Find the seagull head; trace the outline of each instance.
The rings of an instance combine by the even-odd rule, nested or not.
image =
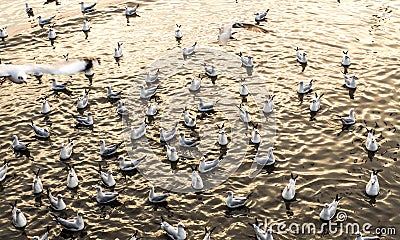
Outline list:
[[[90,112],[87,113],[88,116],[92,116],[92,113]]]
[[[101,191],[102,190],[101,186],[97,185],[95,186],[96,190]]]
[[[273,232],[271,229],[269,229],[265,232],[267,232],[267,234],[271,235]]]
[[[362,237],[361,233],[359,232],[357,232],[356,235],[356,237]]]
[[[184,228],[185,227],[183,223],[179,222],[178,224],[178,228]]]
[[[233,192],[231,191],[227,191],[228,196],[233,196]]]
[[[112,174],[113,172],[110,168],[107,172],[108,174]]]
[[[18,140],[18,137],[15,135],[12,136],[13,140]]]
[[[84,215],[84,211],[80,210],[77,212],[77,216],[83,216]]]
[[[57,194],[57,198],[60,199],[62,199],[63,195],[61,194]]]
[[[120,161],[124,161],[124,157],[123,156],[119,156],[118,159]]]
[[[105,143],[106,142],[102,139],[100,139],[99,142],[100,145],[104,145]]]
[[[324,205],[324,209],[329,209],[329,204],[325,203]]]
[[[42,17],[40,15],[36,18],[41,19]]]

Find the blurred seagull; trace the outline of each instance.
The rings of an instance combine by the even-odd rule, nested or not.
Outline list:
[[[203,66],[204,66],[206,76],[211,77],[209,78],[213,78],[217,77],[217,72],[214,66],[215,65],[211,65],[209,68],[204,62]]]
[[[34,16],[33,8],[28,5],[28,3],[25,3],[26,7],[25,8],[27,14],[29,18]]]
[[[82,31],[85,32],[89,32],[91,27],[88,18],[85,18],[83,22],[83,24]]]
[[[45,96],[42,98],[41,113],[42,114],[49,114],[47,113],[51,112],[51,108],[47,100],[47,96]]]
[[[173,139],[171,138],[174,138],[175,134],[178,130],[178,123],[176,123],[173,129],[172,129],[168,131],[161,127],[160,130],[160,140],[163,142],[167,142]]]
[[[355,75],[353,75],[351,76],[343,73],[343,74],[345,81],[345,86],[350,89],[356,89],[356,80],[358,80],[358,77]]]
[[[146,83],[152,83],[156,81],[157,81],[158,77],[159,77],[160,71],[158,68],[156,72],[154,75],[149,74],[151,73],[149,72],[147,72],[146,75]]]
[[[67,86],[68,86],[69,82],[61,83],[57,82],[57,80],[53,78],[49,79],[52,80],[52,89],[55,91],[61,91],[66,90]]]
[[[154,103],[149,103],[145,113],[147,117],[148,116],[152,116],[156,115],[158,111],[157,109],[158,103],[156,102],[152,102]]]
[[[316,92],[315,95],[312,100],[310,104],[310,107],[309,108],[311,112],[315,112],[319,111],[320,107],[320,101],[321,97],[325,94],[324,93],[318,96],[318,95]]]
[[[44,19],[40,16],[37,17],[38,19],[39,26],[43,27],[45,25],[50,24],[53,19],[54,19],[55,15],[52,16],[46,19]]]
[[[161,225],[161,229],[164,230],[169,237],[174,240],[182,240],[186,239],[186,232],[185,232],[183,223],[179,222],[177,226],[178,227],[174,227],[167,222],[165,221],[163,217],[161,217],[162,220]]]
[[[201,157],[200,162],[198,168],[199,172],[201,173],[205,173],[210,171],[217,167],[217,166],[222,160],[222,156],[220,156],[216,159],[212,161],[205,161],[205,156]]]
[[[282,198],[287,201],[290,201],[294,199],[296,192],[295,194],[296,187],[295,187],[297,176],[299,175],[295,176],[291,173],[291,177],[288,184],[285,187],[282,192]]]
[[[123,116],[128,115],[129,113],[128,109],[124,106],[124,104],[122,100],[118,100],[117,105],[117,109],[116,111],[118,115]]]
[[[125,13],[126,17],[129,17],[137,15],[137,13],[136,12],[139,6],[139,4],[137,4],[137,5],[131,8],[127,6],[125,8]]]
[[[167,159],[172,162],[177,161],[179,157],[178,158],[178,154],[175,147],[173,147],[167,144],[166,146],[167,152]]]
[[[92,126],[94,124],[92,114],[93,113],[89,112],[87,113],[87,117],[77,117],[76,120],[79,125],[86,126]]]
[[[232,29],[235,28],[241,28],[255,32],[262,33],[268,33],[268,31],[258,26],[252,24],[242,23],[234,23],[232,24],[228,24],[219,29],[218,40],[220,46],[222,45],[226,45],[229,39],[233,38],[233,34],[235,34],[235,32],[232,32]]]
[[[33,193],[35,194],[39,194],[43,192],[43,185],[39,175],[40,169],[38,169],[38,171],[33,173],[35,174],[34,177],[32,187]]]
[[[0,168],[0,182],[1,182],[6,178],[8,167],[8,162],[5,160],[3,165]]]
[[[238,107],[237,105],[239,112],[239,116],[240,120],[244,122],[244,123],[248,123],[251,122],[251,117],[248,111],[243,108],[241,104]]]
[[[73,149],[73,145],[74,145],[73,141],[69,140],[68,139],[68,143],[66,144],[63,143],[62,146],[63,146],[61,150],[60,151],[60,159],[62,160],[66,160],[70,158],[72,154]]]
[[[30,125],[34,132],[36,136],[36,137],[46,139],[44,138],[48,138],[50,135],[50,133],[47,127],[43,128],[36,126],[33,122],[33,120],[31,120],[31,125]]]
[[[199,143],[197,139],[194,139],[186,138],[184,133],[182,131],[180,134],[179,145],[183,147],[194,147]]]
[[[269,9],[268,9],[265,11],[255,13],[255,20],[258,25],[261,22],[267,20],[265,19],[269,11]]]
[[[181,30],[181,25],[176,24],[177,28],[175,31],[175,36],[176,40],[181,40],[183,36],[183,34]]]
[[[159,87],[159,85],[158,85],[155,87],[150,88],[146,89],[145,89],[144,85],[141,85],[140,88],[141,89],[140,94],[140,98],[143,99],[148,99],[152,97],[156,94],[156,92]]]
[[[48,37],[49,41],[50,39],[51,41],[56,39],[57,37],[57,35],[54,29],[54,23],[53,25],[49,27]]]
[[[17,208],[17,200],[15,200],[14,204],[10,204],[12,207],[12,224],[17,228],[23,228],[25,227],[27,223],[26,218],[19,208]]]
[[[218,100],[214,102],[205,104],[204,105],[203,100],[200,96],[198,99],[199,100],[198,109],[200,112],[204,112],[213,111],[214,108],[219,101],[220,100]]]
[[[65,229],[72,232],[75,232],[83,230],[85,225],[83,219],[84,212],[81,210],[80,209],[77,213],[77,217],[74,219],[64,219],[60,217],[54,216],[56,217],[56,221]]]
[[[90,5],[86,6],[85,7],[84,2],[80,2],[81,8],[81,12],[83,13],[87,13],[93,11],[94,11],[94,7],[95,7],[97,3],[94,3]]]
[[[195,53],[195,48],[197,44],[197,42],[195,42],[192,46],[183,48],[183,56],[185,57],[191,55]]]
[[[29,240],[49,240],[49,236],[51,227],[49,226],[46,227],[46,231],[45,233],[42,237],[36,236],[32,237],[28,237]]]
[[[366,186],[365,191],[368,196],[374,197],[378,195],[380,190],[380,187],[378,179],[378,173],[383,171],[381,170],[373,170],[371,174],[370,179]]]
[[[358,233],[357,231],[355,240],[369,240],[380,239],[380,237],[378,236],[367,237],[363,237],[361,233],[359,231]]]
[[[259,144],[261,142],[261,138],[258,128],[258,124],[253,124],[253,129],[251,134],[251,138],[250,141],[254,144]]]
[[[273,147],[269,147],[268,150],[268,155],[263,157],[255,157],[254,160],[258,165],[265,166],[273,165],[275,162],[275,158],[273,152],[274,148]]]
[[[366,129],[368,130],[368,134],[367,139],[365,145],[366,149],[371,152],[373,152],[377,151],[378,147],[376,140],[373,134],[373,130],[372,129],[370,130]]]
[[[258,223],[258,221],[256,217],[255,219],[255,223],[253,224],[249,223],[249,225],[253,227],[254,231],[255,231],[257,240],[273,240],[272,231],[271,229],[267,229],[268,226],[266,221],[268,220],[266,218],[264,224],[264,229],[261,229],[260,226],[262,224]]]
[[[219,129],[218,138],[218,144],[221,146],[226,146],[228,143],[228,139],[225,129],[224,124],[226,123],[223,123],[221,127],[218,124],[217,127]]]
[[[302,64],[307,64],[306,52],[305,54],[305,52],[301,52],[298,47],[294,50],[296,50],[297,61]]]
[[[121,58],[123,56],[122,45],[124,43],[117,42],[117,48],[115,48],[114,53],[114,58],[117,59]]]
[[[77,109],[85,109],[88,105],[88,100],[89,96],[88,94],[90,90],[84,90],[83,94],[79,97],[78,96],[77,105]]]
[[[274,95],[270,97],[267,97],[265,101],[264,102],[264,106],[263,111],[265,114],[269,114],[273,112],[274,108],[274,102],[273,102],[275,95]]]
[[[122,156],[120,156],[118,157],[120,170],[125,171],[130,171],[136,169],[139,164],[147,157],[145,156],[141,157],[141,158],[129,161],[125,160],[126,159]]]
[[[245,82],[245,81],[244,77],[242,80],[241,78],[241,85],[239,91],[240,96],[244,97],[248,96],[249,93],[248,88]]]
[[[203,181],[201,177],[197,171],[196,169],[191,166],[190,166],[192,170],[192,176],[191,181],[192,179],[191,184],[192,188],[196,190],[202,190],[204,187]]]
[[[184,125],[191,128],[196,126],[196,116],[192,115],[188,112],[187,108],[185,106],[184,112],[183,110],[184,120]]]
[[[134,140],[138,139],[145,135],[146,131],[147,123],[145,118],[144,120],[139,127],[135,128],[131,127],[131,139]]]
[[[351,64],[350,58],[348,54],[348,51],[343,51],[343,53],[344,55],[341,63],[343,67],[349,67]]]
[[[211,240],[211,235],[213,231],[214,231],[216,227],[211,228],[213,229],[208,230],[206,226],[205,229],[205,234],[203,238],[203,240]]]
[[[0,37],[2,40],[3,42],[8,36],[8,34],[6,30],[7,27],[3,27],[5,28],[0,28]]]
[[[201,86],[201,84],[202,78],[200,74],[199,74],[198,78],[196,81],[193,77],[191,80],[191,82],[189,86],[189,91],[193,91],[194,92],[199,90]]]
[[[112,86],[108,85],[106,86],[107,90],[107,98],[112,99],[110,100],[115,100],[120,99],[120,96],[119,96],[122,92],[123,91],[117,92],[112,92],[111,87]]]
[[[71,189],[75,188],[77,187],[79,182],[78,183],[78,178],[74,168],[75,167],[71,166],[68,165],[69,170],[67,178],[67,187]]]
[[[242,66],[249,68],[253,67],[254,65],[253,60],[252,62],[252,57],[250,56],[247,57],[247,60],[243,55],[241,51],[239,54],[240,59],[241,57]]]

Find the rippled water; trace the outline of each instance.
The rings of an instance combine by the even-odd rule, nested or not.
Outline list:
[[[373,227],[399,227],[398,215],[400,187],[398,156],[399,146],[399,95],[400,87],[397,50],[399,46],[399,1],[328,1],[217,1],[152,1],[140,2],[139,17],[131,18],[128,24],[123,13],[126,5],[134,6],[136,2],[101,1],[94,12],[87,15],[93,25],[87,41],[81,31],[84,16],[80,13],[78,2],[62,0],[61,5],[47,4],[37,0],[30,2],[36,14],[45,17],[55,14],[57,38],[53,48],[47,38],[47,28],[41,29],[35,19],[27,19],[23,1],[2,2],[0,9],[2,13],[0,26],[8,26],[9,36],[0,48],[0,57],[15,64],[63,61],[62,55],[68,53],[71,59],[86,56],[99,56],[102,64],[96,69],[92,86],[83,75],[56,77],[60,81],[71,81],[71,95],[52,95],[49,76],[44,76],[41,84],[32,76],[27,85],[18,85],[7,82],[1,86],[1,159],[10,161],[9,176],[1,185],[0,218],[0,235],[6,239],[26,239],[24,233],[12,227],[10,203],[17,199],[28,220],[25,231],[28,236],[43,234],[46,225],[52,225],[51,239],[74,237],[78,239],[127,239],[137,228],[144,239],[166,239],[159,225],[161,215],[175,225],[179,220],[184,223],[188,232],[188,239],[201,239],[204,226],[216,226],[213,239],[254,239],[253,229],[246,222],[253,222],[254,218],[266,218],[275,223],[319,223],[318,215],[324,202],[331,202],[337,192],[343,197],[337,210],[347,212],[348,222],[371,223]],[[214,84],[207,78],[199,95],[209,99],[222,98],[220,108],[213,114],[201,117],[203,125],[191,132],[193,136],[202,136],[200,153],[207,153],[210,159],[218,156],[220,149],[215,144],[217,129],[214,125],[225,120],[231,129],[239,125],[235,107],[242,101],[238,94],[240,77],[246,77],[252,95],[246,104],[253,114],[259,113],[266,93],[275,94],[275,116],[267,118],[261,114],[254,115],[260,124],[276,127],[275,137],[268,137],[262,127],[261,132],[265,141],[274,144],[277,162],[274,171],[264,170],[254,178],[248,178],[256,148],[246,144],[246,157],[242,158],[236,144],[229,144],[226,156],[243,163],[224,183],[201,193],[171,193],[167,206],[154,206],[147,203],[149,181],[137,173],[128,174],[116,173],[117,190],[125,189],[116,205],[100,206],[96,203],[94,185],[99,183],[97,165],[101,163],[117,172],[118,164],[114,158],[102,159],[98,153],[98,139],[103,138],[110,144],[123,140],[123,122],[115,113],[116,104],[107,101],[104,86],[110,84],[116,90],[122,90],[124,99],[128,102],[139,97],[132,88],[144,83],[146,69],[154,70],[158,66],[157,59],[180,52],[181,48],[192,45],[196,40],[201,48],[228,52],[225,57],[241,52],[254,56],[255,67],[253,75],[248,78],[238,59],[221,64],[217,55],[196,55],[191,64],[168,75],[166,70],[162,71],[160,92],[157,96],[162,110],[149,125],[146,149],[137,143],[119,152],[128,156],[126,150],[139,155],[148,154],[148,163],[155,162],[168,172],[170,168],[164,157],[165,151],[158,140],[159,125],[169,129],[176,123],[172,113],[178,114],[187,104],[194,113],[196,102],[185,86],[189,78],[202,72],[201,62],[208,60],[221,66],[221,76]],[[87,226],[83,232],[72,236],[65,235],[52,219],[46,197],[33,195],[31,191],[32,171],[39,168],[45,186],[63,194],[68,208],[62,216],[71,217],[81,208],[86,212],[85,219]],[[226,47],[218,47],[217,28],[228,22],[254,22],[254,12],[269,8],[268,21],[262,24],[271,33],[263,34],[240,30]],[[90,89],[90,111],[94,112],[95,124],[94,129],[76,129],[72,115],[77,115],[75,101],[85,87]],[[69,163],[74,164],[80,180],[79,189],[72,191],[66,188],[67,166],[58,158],[60,146],[69,138],[75,139],[74,155]],[[310,117],[308,108],[312,95],[305,95],[302,103],[295,91],[300,80],[306,81],[315,79],[314,92],[323,93],[322,108],[315,117]],[[343,50],[348,50],[353,62],[348,72],[359,76],[358,87],[352,99],[344,86],[340,63]],[[229,189],[241,196],[254,192],[245,209],[230,211],[225,207],[225,194]],[[373,201],[363,193],[372,169],[384,169],[379,177],[381,188],[380,195]],[[291,172],[299,175],[296,201],[286,205],[279,195],[288,181]],[[355,235],[345,234],[317,235],[298,234],[279,234],[275,239],[353,239]],[[30,119],[51,128],[52,135],[49,141],[36,140],[28,124]],[[30,142],[30,156],[16,156],[10,148],[12,134],[18,135],[22,141]],[[380,148],[373,157],[365,150],[366,127],[375,129]],[[198,154],[179,162],[175,173],[190,181],[190,165],[197,164]],[[351,107],[355,108],[357,124],[343,131],[336,115],[346,115]],[[294,50],[297,46],[308,53],[309,63],[303,73],[300,65],[296,63]],[[138,100],[132,119],[132,126],[142,121],[146,103]],[[41,95],[50,95],[47,99],[54,110],[44,118],[39,112]],[[124,56],[118,65],[111,54],[118,41],[123,42]],[[182,24],[184,36],[180,44],[174,40],[175,23]],[[241,127],[242,136],[235,131],[230,132],[231,141],[250,133]],[[168,179],[158,178],[156,183],[167,188],[171,185]],[[388,236],[384,239],[398,239],[400,235]],[[171,107],[170,102],[183,104],[179,107]],[[191,133],[180,124],[180,130]],[[262,153],[267,146],[260,146]]]

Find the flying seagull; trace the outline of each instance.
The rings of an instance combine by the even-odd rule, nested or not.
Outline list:
[[[235,32],[232,32],[232,29],[235,28],[242,28],[251,31],[261,33],[268,33],[269,31],[265,29],[260,27],[253,24],[243,23],[232,23],[234,24],[229,24],[225,25],[221,28],[219,28],[219,32],[218,39],[219,45],[226,45],[228,41],[228,40],[233,38],[233,34],[235,34]]]

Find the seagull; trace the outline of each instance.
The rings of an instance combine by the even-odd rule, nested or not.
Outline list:
[[[87,117],[78,117],[76,118],[77,124],[84,126],[92,126],[94,122],[93,121],[92,113],[90,112],[88,112],[87,115]]]
[[[56,33],[54,29],[54,23],[53,25],[49,27],[48,38],[50,40],[55,40],[57,37]]]
[[[321,97],[325,94],[322,94],[318,96],[318,95],[316,92],[315,95],[312,100],[310,104],[310,107],[309,108],[311,112],[315,112],[319,111],[320,107],[320,101]]]
[[[205,63],[203,64],[205,71],[205,73],[208,77],[213,78],[217,77],[217,73],[215,68],[212,64],[209,68]]]
[[[204,187],[203,181],[201,177],[197,171],[196,170],[196,169],[191,166],[190,166],[192,169],[192,178],[191,185],[193,189],[198,190],[202,190]]]
[[[138,235],[138,231],[136,230],[135,232],[129,240],[137,240],[140,238],[136,235]]]
[[[117,144],[113,144],[108,146],[105,146],[105,141],[102,139],[99,140],[100,148],[100,152],[99,152],[101,156],[109,156],[115,154],[120,146],[124,143],[123,141]]]
[[[183,48],[183,56],[185,57],[191,55],[195,53],[195,48],[197,44],[197,42],[195,42],[192,46]]]
[[[134,16],[138,14],[136,12],[139,6],[139,4],[137,4],[137,5],[131,8],[130,8],[126,6],[125,9],[125,13],[126,17]]]
[[[111,87],[112,86],[108,85],[106,86],[107,90],[107,98],[114,100],[120,99],[120,96],[119,96],[122,92],[123,91],[117,92],[112,92]]]
[[[243,55],[241,51],[239,54],[239,55],[241,59],[242,65],[243,66],[248,68],[252,68],[254,65],[252,59],[252,57],[250,56],[247,57],[247,60]]]
[[[129,114],[129,113],[128,109],[124,106],[124,104],[122,100],[118,100],[117,105],[117,111],[116,109],[117,114],[121,116],[125,116]]]
[[[3,42],[8,36],[8,34],[6,30],[6,27],[2,28],[0,28],[0,37],[2,40]]]
[[[178,223],[177,227],[174,227],[167,222],[165,221],[163,217],[161,217],[162,222],[161,223],[161,229],[165,231],[168,236],[172,239],[177,240],[182,240],[186,239],[186,233],[184,229],[184,224],[180,222]]]
[[[85,7],[84,2],[82,2],[80,3],[81,7],[81,12],[83,13],[87,13],[93,11],[94,11],[94,7],[95,7],[97,3],[94,3],[88,6],[86,6]]]
[[[156,94],[156,92],[159,87],[159,85],[158,85],[155,87],[150,88],[146,89],[145,89],[144,85],[141,85],[140,88],[141,89],[140,94],[140,98],[143,99],[148,99],[152,97]]]
[[[144,119],[144,120],[139,127],[135,129],[132,126],[131,129],[131,139],[134,140],[138,139],[145,135],[146,131],[147,123],[146,124],[146,119]]]
[[[298,47],[294,50],[296,50],[297,61],[302,64],[307,64],[306,52],[305,54],[305,52],[301,52]]]
[[[86,18],[85,20],[84,18],[82,30],[84,32],[89,32],[91,27],[90,24],[89,20]]]
[[[233,34],[235,34],[235,32],[232,32],[232,29],[235,28],[240,28],[255,32],[262,33],[268,33],[268,31],[258,26],[252,24],[242,23],[234,23],[232,24],[228,24],[219,29],[218,37],[218,41],[220,46],[227,45],[228,40],[233,38]]]
[[[184,125],[190,128],[195,127],[196,125],[196,116],[191,115],[187,110],[186,106],[183,112],[184,118]]]
[[[8,167],[8,163],[5,159],[3,166],[0,167],[0,182],[1,182],[6,178]]]
[[[28,3],[25,3],[26,7],[25,9],[27,14],[30,19],[31,15],[33,18],[34,14],[32,7],[29,6]]]
[[[234,193],[231,191],[227,191],[227,195],[226,204],[228,208],[237,208],[241,207],[245,205],[250,196],[250,194],[247,196],[246,197],[234,198]]]
[[[298,94],[306,94],[312,91],[312,85],[313,79],[311,79],[309,84],[308,85],[304,85],[304,82],[302,81],[299,82],[299,87],[297,91]]]
[[[343,53],[344,55],[341,63],[343,67],[349,67],[351,64],[350,58],[348,54],[348,51],[343,51]]]
[[[214,102],[205,104],[204,105],[203,100],[200,96],[198,99],[199,99],[198,110],[201,112],[206,112],[213,111],[214,106],[215,107],[219,100],[218,100]]]
[[[136,169],[139,164],[147,157],[145,156],[144,156],[138,159],[130,161],[124,160],[126,159],[122,156],[119,156],[118,158],[119,162],[120,170],[125,171],[130,171]]]
[[[218,144],[221,146],[226,146],[228,144],[228,140],[224,125],[224,122],[221,127],[218,124],[217,126],[219,130],[218,139]]]
[[[199,90],[201,86],[201,84],[202,78],[200,74],[199,75],[199,76],[197,80],[196,81],[193,77],[191,80],[189,87],[189,91],[190,91],[194,92]]]
[[[366,237],[362,237],[362,235],[359,231],[358,233],[357,231],[355,240],[368,240],[379,239],[379,236]]]
[[[260,228],[260,224],[261,225],[258,221],[256,217],[255,219],[255,223],[254,224],[250,223],[248,224],[253,227],[254,231],[255,231],[257,240],[273,240],[272,231],[271,229],[267,229],[268,226],[266,221],[268,221],[265,218],[264,226],[264,230]]]
[[[273,152],[274,148],[273,147],[269,147],[268,150],[268,155],[263,157],[255,157],[254,160],[258,165],[266,166],[273,165],[275,162],[275,158]]]
[[[52,78],[49,80],[52,80],[52,89],[55,91],[61,91],[66,90],[67,86],[69,82],[63,83],[59,83],[55,80],[57,79]]]
[[[264,106],[263,111],[265,114],[269,114],[273,112],[274,108],[274,102],[273,102],[275,95],[271,96],[273,97],[267,97],[264,103]]]
[[[149,188],[150,188],[149,195],[149,202],[154,203],[159,203],[164,202],[166,201],[168,196],[170,195],[167,193],[156,194],[154,191],[154,186],[151,185]]]
[[[28,237],[29,240],[49,240],[49,236],[51,227],[49,226],[46,227],[46,231],[45,233],[42,237],[36,236],[32,237]]]
[[[293,173],[291,173],[291,177],[288,184],[283,190],[281,195],[284,200],[289,201],[293,200],[295,196],[295,191],[296,187],[295,186],[298,175],[296,176],[293,175]]]
[[[255,13],[255,20],[257,24],[258,24],[263,21],[265,21],[265,19],[269,11],[269,9],[268,9],[265,11]]]
[[[17,208],[17,200],[15,200],[14,204],[11,204],[12,208],[12,224],[17,228],[24,228],[27,224],[26,218],[19,208]]]
[[[79,97],[78,96],[77,105],[77,109],[85,109],[88,105],[89,96],[88,94],[90,90],[84,90],[83,94]]]
[[[240,80],[243,82],[241,82],[241,86],[239,90],[240,97],[241,96],[243,97],[248,96],[249,92],[246,84],[244,83],[245,79],[244,78]]]
[[[343,74],[345,81],[345,86],[350,89],[356,89],[356,80],[358,80],[358,77],[355,75],[353,75],[351,76],[343,73]]]
[[[50,137],[50,133],[47,127],[43,128],[36,126],[33,122],[33,120],[31,120],[31,125],[30,125],[34,132],[36,136],[36,137],[45,139]]]
[[[117,42],[117,48],[115,48],[114,53],[114,58],[117,59],[121,58],[123,55],[122,48],[122,44],[124,43],[121,43]]]
[[[115,186],[116,184],[116,182],[113,176],[113,173],[111,169],[107,170],[107,172],[102,171],[101,163],[100,165],[99,163],[99,168],[98,172],[103,184],[107,187],[109,187],[110,188]]]
[[[205,161],[205,156],[201,157],[200,162],[198,168],[199,172],[201,173],[205,173],[210,171],[217,167],[217,165],[221,162],[222,158],[222,156],[220,156],[216,159],[212,161]]]
[[[366,186],[365,191],[368,196],[374,197],[378,195],[379,193],[380,188],[378,178],[378,173],[383,171],[381,170],[373,170],[371,174],[370,180],[369,181]]]
[[[47,96],[43,97],[41,108],[41,114],[49,114],[47,113],[51,112],[51,108],[46,98],[48,97],[45,97]]]
[[[39,175],[40,170],[39,168],[37,172],[34,172],[35,175],[33,180],[32,189],[34,194],[39,194],[43,192],[43,185]]]
[[[183,147],[194,147],[199,143],[197,139],[195,139],[185,138],[185,135],[182,131],[180,134],[179,145]]]
[[[147,117],[148,116],[152,116],[156,115],[158,111],[157,109],[158,103],[156,102],[152,102],[154,103],[149,103],[145,113]]]
[[[56,211],[61,211],[65,209],[66,209],[66,205],[61,194],[57,194],[57,195],[55,198],[51,193],[51,192],[49,188],[47,188],[47,197],[50,203],[51,208]]]
[[[378,147],[376,140],[373,134],[373,130],[372,129],[370,130],[367,129],[368,133],[367,139],[365,145],[366,149],[371,152],[373,152],[377,151]]]
[[[338,194],[336,194],[336,196],[334,200],[330,204],[326,203],[325,202],[324,206],[319,215],[321,219],[325,221],[329,221],[335,216],[337,207],[340,199],[342,199],[342,197],[339,198]]]
[[[158,77],[159,77],[160,71],[158,68],[156,72],[154,75],[149,74],[151,73],[149,72],[146,73],[146,77],[145,82],[148,83],[152,83],[156,81],[157,81]]]
[[[243,108],[241,104],[238,107],[237,105],[239,112],[239,116],[240,120],[244,122],[244,123],[248,123],[251,122],[251,117],[248,111]]]
[[[160,141],[165,142],[167,142],[173,139],[175,135],[175,134],[178,130],[178,123],[176,123],[173,129],[172,129],[168,131],[161,127],[160,130]]]
[[[206,226],[205,229],[205,234],[203,238],[203,240],[211,240],[211,235],[213,231],[214,231],[216,227],[211,228],[213,229],[208,230]]]
[[[341,120],[344,126],[345,125],[351,125],[355,123],[354,108],[351,108],[349,114],[348,118],[347,116],[339,116],[338,114],[338,116]]]
[[[116,200],[119,194],[119,192],[103,192],[101,186],[96,186],[97,191],[97,195],[96,199],[98,203],[103,204],[112,202]]]
[[[261,142],[261,138],[258,128],[258,124],[254,124],[256,125],[253,125],[253,129],[251,134],[251,138],[250,141],[254,144],[259,144]]]
[[[174,162],[178,160],[178,155],[175,147],[173,147],[167,144],[166,146],[167,150],[167,159],[172,162]]]
[[[71,61],[64,61],[60,63],[52,64],[27,64],[23,65],[5,64],[0,64],[0,77],[7,77],[13,82],[19,84],[26,83],[27,78],[27,74],[32,74],[45,73],[55,75],[71,75],[83,71],[90,69],[98,65],[98,60],[93,58],[84,58],[79,60]]]
[[[177,28],[175,31],[175,36],[176,40],[181,40],[183,36],[183,34],[181,30],[181,25],[176,24]]]
[[[15,152],[16,151],[23,151],[27,150],[27,148],[29,145],[29,143],[25,144],[26,143],[19,142],[18,137],[15,135],[11,136],[13,137],[13,141],[12,146]]]
[[[73,166],[68,166],[69,168],[69,172],[67,178],[67,187],[71,189],[75,188],[77,187],[79,182],[78,183],[78,178],[76,174],[75,170]]]
[[[56,217],[56,221],[65,229],[72,232],[75,232],[83,230],[85,225],[84,224],[83,218],[84,212],[81,210],[80,209],[77,213],[77,217],[74,219],[64,219],[60,217],[54,216]]]
[[[52,16],[46,19],[42,19],[42,17],[40,16],[37,17],[38,19],[39,26],[43,27],[45,25],[50,24],[53,19],[55,16],[55,15]]]

